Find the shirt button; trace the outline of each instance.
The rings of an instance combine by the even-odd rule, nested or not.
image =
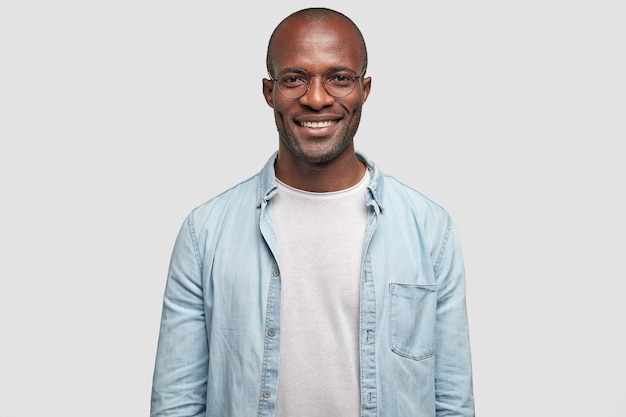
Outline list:
[[[279,269],[277,268],[273,270],[273,275],[274,277],[278,277],[280,272],[279,273]]]
[[[276,333],[275,329],[271,328],[268,331],[268,336],[273,337],[274,337]]]
[[[264,391],[263,394],[262,394],[265,399],[270,398],[271,394],[269,391]]]

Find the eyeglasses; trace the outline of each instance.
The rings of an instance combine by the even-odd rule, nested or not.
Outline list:
[[[280,72],[275,79],[271,74],[269,74],[271,79],[277,83],[279,92],[288,99],[297,99],[303,96],[309,91],[311,84],[311,76],[322,76],[322,84],[328,94],[336,98],[342,98],[348,96],[354,89],[357,83],[357,80],[365,74],[366,68],[358,75],[353,71],[347,68],[331,68],[323,74],[308,74],[305,70],[296,68],[289,68]]]

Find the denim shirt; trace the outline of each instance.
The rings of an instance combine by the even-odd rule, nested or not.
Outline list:
[[[151,416],[222,416],[226,417],[275,416],[281,331],[281,260],[272,218],[272,199],[277,189],[274,169],[275,153],[259,173],[194,209],[183,224],[174,247],[166,285],[151,400]],[[370,170],[371,180],[364,199],[368,207],[368,221],[363,246],[360,319],[361,416],[401,417],[474,416],[470,352],[465,297],[465,280],[461,250],[452,220],[446,211],[419,193],[380,171],[372,161],[359,154]]]

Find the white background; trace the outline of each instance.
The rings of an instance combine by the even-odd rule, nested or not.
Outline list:
[[[167,265],[177,231],[190,209],[259,170],[278,144],[272,114],[261,95],[266,43],[275,25],[290,12],[316,4],[300,1],[254,2],[164,1],[4,1],[0,8],[0,417],[44,416],[148,416],[151,381]],[[625,14],[618,1],[417,1],[407,7],[403,1],[387,0],[366,8],[360,0],[324,3],[349,15],[361,27],[369,46],[372,92],[365,107],[356,145],[385,169],[444,206],[457,221],[465,253],[477,412],[481,416],[624,416],[625,362],[623,281],[625,244],[624,154],[626,97]]]

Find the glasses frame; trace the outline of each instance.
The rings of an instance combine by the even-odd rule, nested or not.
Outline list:
[[[364,68],[361,73],[358,74],[350,68],[344,67],[334,67],[328,69],[323,73],[310,74],[302,68],[286,68],[279,72],[278,75],[286,71],[292,71],[296,70],[306,75],[308,79],[308,86],[301,95],[294,97],[287,96],[282,90],[278,81],[272,74],[268,72],[270,79],[276,83],[278,90],[282,96],[288,99],[299,99],[309,92],[312,82],[312,76],[320,76],[322,80],[322,85],[327,94],[335,98],[344,98],[351,94],[355,89],[359,79],[362,79],[366,72],[367,68]],[[331,71],[340,71],[342,70],[347,70],[355,74],[354,78],[355,82],[354,86],[351,91],[344,95],[340,96],[331,93],[326,86],[324,76]]]

